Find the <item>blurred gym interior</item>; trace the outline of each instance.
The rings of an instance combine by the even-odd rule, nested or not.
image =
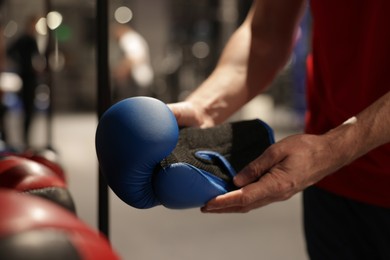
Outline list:
[[[29,148],[36,149],[53,148],[64,168],[70,192],[74,199],[78,217],[93,228],[98,230],[98,165],[94,143],[95,133],[98,120],[97,107],[97,76],[96,0],[57,0],[3,0],[1,6],[2,39],[5,48],[12,45],[24,31],[25,24],[32,16],[37,17],[36,36],[39,53],[42,59],[36,59],[33,63],[40,72],[34,98],[34,115],[29,132],[29,145],[23,142],[23,103],[18,94],[22,85],[17,75],[17,66],[7,57],[1,72],[0,83],[2,91],[3,120],[2,145],[17,151]],[[252,1],[244,0],[111,0],[108,8],[109,52],[110,83],[113,102],[132,96],[143,95],[154,97],[168,103],[182,100],[210,74],[227,39],[244,18]],[[270,205],[245,214],[219,215],[202,214],[198,209],[184,210],[170,210],[161,206],[145,210],[134,209],[122,202],[110,190],[109,195],[109,239],[113,248],[122,259],[160,260],[237,259],[307,259],[303,238],[300,193],[287,201]],[[310,21],[308,16],[302,23],[302,33],[289,62],[266,93],[260,95],[230,119],[235,120],[259,117],[274,128],[277,141],[288,135],[302,132],[305,107],[304,97],[305,61],[308,45],[308,29]],[[140,70],[140,80],[132,79],[116,69],[125,55],[112,26],[118,24],[129,26],[144,38],[152,75]],[[40,29],[39,24],[43,21],[48,25]]]

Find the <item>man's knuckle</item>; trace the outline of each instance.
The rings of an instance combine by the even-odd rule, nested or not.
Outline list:
[[[271,146],[266,150],[265,155],[267,158],[268,159],[272,161],[276,159],[279,153],[279,150],[277,146],[275,145],[273,145]]]
[[[259,165],[255,163],[251,163],[249,166],[248,171],[248,175],[253,178],[258,178],[260,176],[261,170],[260,166]]]

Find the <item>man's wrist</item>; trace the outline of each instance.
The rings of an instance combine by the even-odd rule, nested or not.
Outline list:
[[[359,149],[359,137],[358,139],[359,132],[356,125],[356,118],[353,117],[341,125],[329,131],[323,135],[331,150],[333,158],[336,160],[340,167],[347,165],[360,156]]]

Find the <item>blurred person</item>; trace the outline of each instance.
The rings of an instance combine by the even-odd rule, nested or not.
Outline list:
[[[312,50],[307,60],[307,106],[305,134],[293,135],[277,142],[233,178],[238,189],[209,201],[202,211],[212,213],[247,212],[271,203],[288,199],[303,190],[305,236],[308,253],[311,259],[390,259],[390,143],[390,78],[388,74],[388,62],[390,58],[390,33],[388,29],[390,2],[386,0],[371,1],[271,0],[257,0],[243,23],[230,38],[212,74],[190,95],[183,101],[169,105],[181,126],[211,127],[224,121],[249,101],[267,88],[289,58],[299,30],[299,23],[309,2],[313,19],[312,30]]]
[[[19,94],[23,105],[24,118],[23,125],[23,142],[26,148],[28,148],[30,144],[29,139],[30,130],[35,110],[34,104],[36,88],[38,84],[38,72],[34,66],[34,60],[39,54],[36,38],[36,31],[35,26],[38,20],[37,16],[32,16],[27,19],[24,32],[15,41],[11,43],[7,49],[7,54],[14,64],[17,73],[22,80],[22,88]]]
[[[114,91],[113,95],[114,99],[120,99],[129,96],[148,95],[154,79],[154,73],[150,61],[149,47],[148,44],[142,35],[129,25],[121,24],[114,24],[111,29],[115,39],[117,42],[121,51],[122,51],[121,58],[115,66],[113,70],[114,87]],[[124,96],[121,92],[127,93]]]

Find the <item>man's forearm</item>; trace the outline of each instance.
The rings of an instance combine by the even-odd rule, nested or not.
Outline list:
[[[290,56],[296,40],[300,20],[306,8],[306,0],[290,0],[286,1],[282,0],[258,0],[256,3],[251,24],[251,40],[250,53],[248,63],[248,71],[247,84],[249,89],[254,89],[269,85],[277,73],[286,63]]]
[[[218,62],[217,66],[212,73],[186,100],[201,108],[204,112],[212,117],[215,124],[221,123],[237,110],[251,98],[245,85],[247,73],[247,63],[249,54],[250,40],[250,28],[251,12],[242,25],[236,30],[227,43]]]
[[[289,56],[294,39],[295,32],[304,6],[305,0],[293,0],[289,1],[277,0],[258,0],[252,8],[247,18],[237,31],[232,35],[223,52],[216,68],[211,75],[187,100],[199,107],[208,115],[211,117],[214,124],[218,124],[226,119],[239,109],[246,103],[265,89],[270,84],[277,73],[284,65]]]
[[[328,138],[330,145],[336,154],[338,154],[345,165],[349,163],[373,149],[377,147],[390,142],[390,91],[383,96],[356,116],[348,120],[340,126],[323,135]]]

